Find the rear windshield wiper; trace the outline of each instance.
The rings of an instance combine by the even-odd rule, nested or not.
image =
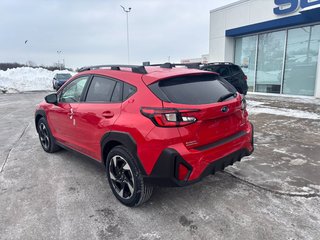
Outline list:
[[[231,93],[229,93],[220,97],[217,102],[222,102],[227,99],[233,96],[234,97],[236,97],[237,93],[235,92]]]

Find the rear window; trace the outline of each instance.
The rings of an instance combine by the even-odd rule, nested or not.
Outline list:
[[[233,66],[230,66],[230,70],[232,71],[232,74],[237,74],[242,72],[242,71],[239,66],[235,65],[231,65]]]
[[[218,76],[212,75],[198,75],[196,76],[186,76],[162,80],[153,84],[150,88],[158,97],[164,101],[174,102],[172,103],[187,104],[194,105],[214,103],[218,101],[220,97],[227,95],[227,94],[237,92],[229,83],[222,79]]]
[[[208,66],[203,68],[205,70],[216,72],[219,70],[220,66],[218,65],[214,66],[213,64],[212,66]]]
[[[230,75],[229,66],[223,66],[220,65],[216,66],[210,66],[206,68],[203,69],[205,70],[214,72],[219,73],[220,76],[225,77],[226,77]]]

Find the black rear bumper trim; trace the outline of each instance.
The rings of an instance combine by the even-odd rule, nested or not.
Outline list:
[[[253,152],[249,152],[248,149],[241,149],[230,154],[209,164],[199,177],[195,180],[189,181],[180,181],[176,178],[177,174],[176,163],[181,162],[186,165],[192,169],[190,165],[184,160],[178,152],[173,149],[165,149],[160,156],[158,160],[153,169],[152,173],[148,176],[143,176],[146,183],[153,185],[165,187],[180,187],[190,185],[198,182],[208,175],[224,170],[224,168],[236,162],[241,160],[241,157],[248,156]]]
[[[194,148],[199,151],[203,151],[208,150],[215,147],[219,146],[232,141],[236,139],[246,135],[247,133],[245,131],[241,131],[237,133],[228,137],[221,139],[217,141],[203,146],[198,147]]]

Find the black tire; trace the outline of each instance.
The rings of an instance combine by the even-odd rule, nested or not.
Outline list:
[[[37,125],[38,133],[40,142],[43,149],[45,151],[49,153],[52,153],[57,151],[61,149],[60,148],[56,143],[54,138],[52,135],[47,123],[46,119],[43,117],[38,121]]]
[[[123,204],[129,207],[134,207],[138,206],[147,201],[151,197],[153,190],[153,186],[145,184],[145,183],[137,164],[137,159],[131,154],[129,150],[123,146],[115,146],[109,153],[106,160],[106,172],[109,184],[116,198]]]

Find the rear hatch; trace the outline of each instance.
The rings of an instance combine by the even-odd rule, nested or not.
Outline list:
[[[196,148],[211,144],[223,139],[239,134],[244,126],[245,120],[245,114],[241,96],[237,93],[233,86],[215,74],[202,74],[181,76],[172,78],[164,79],[148,86],[163,102],[163,108],[168,110],[173,109],[179,115],[175,118],[168,114],[164,114],[168,121],[173,121],[178,118],[181,120],[177,126],[184,143],[187,148]],[[163,113],[167,112],[164,109]]]

